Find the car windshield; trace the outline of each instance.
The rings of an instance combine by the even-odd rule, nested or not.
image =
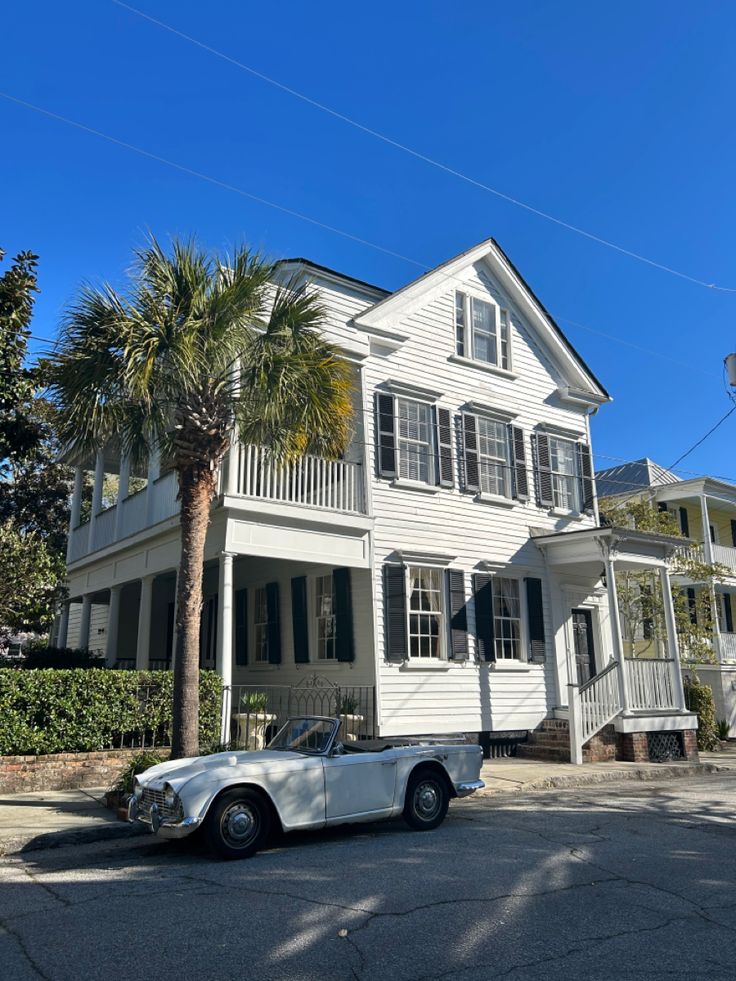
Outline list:
[[[322,754],[328,749],[336,723],[329,719],[308,717],[290,719],[276,735],[267,746],[269,750],[287,750],[310,754]]]

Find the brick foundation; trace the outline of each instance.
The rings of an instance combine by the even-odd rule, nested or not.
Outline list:
[[[647,732],[634,732],[632,733],[618,733],[616,741],[616,759],[627,762],[644,763],[649,762]],[[696,730],[689,729],[681,731],[685,759],[691,762],[698,762],[698,756]]]
[[[614,761],[617,757],[617,742],[616,733],[613,725],[609,725],[604,727],[601,731],[591,738],[583,747],[583,762],[586,763]]]
[[[85,753],[69,753],[35,756],[12,756],[0,757],[0,793],[20,793],[34,791],[48,791],[112,785],[131,758],[140,753],[141,749],[122,749]],[[165,757],[171,751],[167,748],[157,748],[153,751]]]

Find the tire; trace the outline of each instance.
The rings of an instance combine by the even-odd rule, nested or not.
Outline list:
[[[407,786],[403,816],[408,825],[416,830],[423,831],[431,830],[437,827],[443,822],[449,806],[450,796],[446,778],[432,770],[419,770],[410,775]]]
[[[221,795],[213,804],[208,812],[204,828],[206,839],[210,848],[218,857],[231,860],[250,857],[262,847],[269,835],[272,824],[272,817],[269,804],[262,794],[249,788],[235,788]]]

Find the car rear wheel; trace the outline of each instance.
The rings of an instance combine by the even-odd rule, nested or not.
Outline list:
[[[419,771],[411,774],[407,787],[403,815],[408,825],[416,830],[432,830],[441,824],[447,813],[450,797],[447,781],[438,773],[431,771]]]
[[[226,792],[214,802],[208,813],[204,829],[209,846],[219,858],[236,859],[250,857],[263,846],[269,834],[272,822],[269,804],[259,792],[246,788],[236,788]]]

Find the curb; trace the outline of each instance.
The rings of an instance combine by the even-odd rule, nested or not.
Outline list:
[[[0,840],[0,858],[23,854],[34,851],[133,838],[148,834],[147,829],[123,821],[96,828],[92,828],[76,831],[51,832],[30,838],[21,836],[7,838]]]
[[[639,768],[628,771],[617,770],[608,772],[602,771],[577,775],[552,776],[521,784],[512,790],[504,787],[497,789],[488,788],[473,795],[474,799],[482,799],[500,797],[513,797],[529,792],[556,789],[574,789],[597,785],[645,782],[656,782],[671,778],[692,779],[710,774],[736,772],[736,767],[708,762],[704,763],[660,765],[655,768]]]

